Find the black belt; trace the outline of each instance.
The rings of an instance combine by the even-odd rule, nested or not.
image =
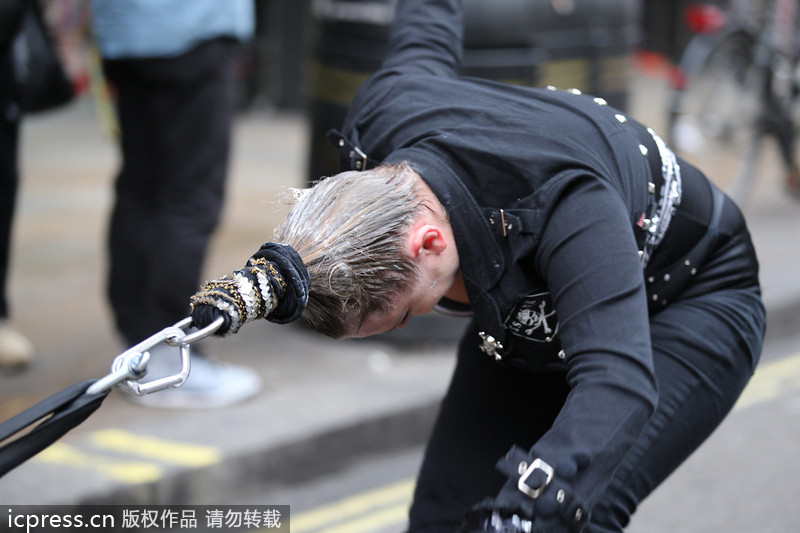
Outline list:
[[[717,226],[727,200],[723,193],[718,188],[708,188],[708,194],[711,204],[705,213],[711,218],[707,223],[703,224],[679,211],[674,218],[668,232],[669,240],[665,238],[660,253],[653,256],[659,261],[652,261],[645,270],[645,284],[648,297],[648,306],[650,314],[654,314],[680,295],[702,269],[717,246],[719,234]]]
[[[709,182],[703,173],[684,161],[680,160],[682,194],[664,238],[652,252],[652,256],[644,272],[649,308],[651,314],[663,308],[686,288],[712,252],[716,242],[715,230],[709,231],[715,216],[719,216],[725,198]],[[645,147],[650,175],[651,191],[647,211],[651,210],[652,202],[658,203],[664,182],[661,157],[658,146],[650,132],[640,124],[633,122],[641,145]],[[637,245],[643,245],[646,232],[636,226]]]

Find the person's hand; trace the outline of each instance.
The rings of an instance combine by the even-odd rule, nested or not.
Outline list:
[[[497,464],[497,469],[509,479],[495,497],[487,499],[472,507],[464,516],[462,532],[533,533],[581,533],[590,518],[584,504],[575,498],[572,484],[580,470],[587,466],[588,460],[580,456],[562,461],[552,467],[532,451],[530,455],[517,446],[512,446],[511,450]]]

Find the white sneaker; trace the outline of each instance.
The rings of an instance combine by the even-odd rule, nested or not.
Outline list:
[[[0,368],[5,369],[13,369],[25,367],[30,364],[33,358],[34,350],[33,344],[24,335],[11,325],[7,319],[0,319]]]
[[[261,379],[255,371],[247,367],[232,365],[213,360],[195,351],[191,354],[189,376],[182,385],[153,392],[142,396],[128,395],[134,402],[150,407],[185,409],[219,408],[238,404],[256,395],[261,388]],[[147,375],[142,379],[143,383],[178,373],[181,369],[180,358],[180,349],[163,344],[151,349]]]

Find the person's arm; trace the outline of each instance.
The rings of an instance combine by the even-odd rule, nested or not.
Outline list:
[[[553,426],[523,458],[529,465],[538,458],[554,470],[553,480],[537,498],[531,498],[517,488],[519,458],[509,461],[511,480],[504,490],[504,495],[527,505],[536,525],[547,531],[579,531],[590,511],[606,489],[615,471],[654,411],[657,399],[646,297],[642,271],[627,211],[620,195],[607,184],[595,178],[578,178],[565,187],[550,215],[541,236],[537,264],[549,287],[559,319],[559,338],[566,355],[567,378],[571,391],[563,408]],[[533,470],[528,484],[535,488],[544,483],[548,467]]]
[[[383,69],[401,69],[405,72],[417,72],[438,75],[455,76],[460,68],[462,52],[462,39],[463,29],[461,0],[399,0],[390,34],[389,50],[383,65]]]

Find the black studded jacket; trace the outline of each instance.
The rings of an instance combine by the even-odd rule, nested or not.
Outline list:
[[[657,400],[648,317],[668,302],[666,294],[647,286],[646,280],[678,257],[683,257],[702,236],[711,210],[711,194],[704,175],[683,163],[683,186],[697,191],[687,203],[696,211],[692,239],[664,239],[644,272],[641,259],[643,218],[652,199],[653,172],[661,171],[657,147],[642,125],[599,99],[572,91],[528,88],[458,77],[462,30],[459,0],[411,0],[399,2],[387,57],[381,69],[366,81],[353,101],[338,140],[353,168],[362,168],[374,162],[409,162],[431,187],[450,215],[472,312],[482,334],[473,340],[500,363],[565,374],[572,391],[556,424],[535,446],[538,455],[552,466],[579,453],[589,457],[590,466],[572,484],[573,497],[588,509],[610,480],[614,470],[651,415]]]

